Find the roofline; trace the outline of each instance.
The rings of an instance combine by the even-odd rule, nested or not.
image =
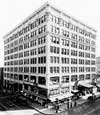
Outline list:
[[[28,21],[30,19],[43,8],[47,7],[48,5],[49,7],[49,3],[47,2],[44,4],[39,8],[32,13],[22,21],[18,24],[17,23],[16,27],[9,32],[4,36],[2,37],[4,38],[11,34],[12,33],[16,30],[18,29],[16,28],[18,28]]]
[[[9,33],[2,37],[4,38],[11,34],[12,33],[18,28],[24,24],[25,23],[37,13],[39,12],[39,10],[45,7],[49,6],[57,10],[59,11],[57,12],[60,12],[64,14],[68,17],[75,21],[76,22],[82,25],[83,26],[84,26],[91,30],[95,32],[96,32],[98,31],[93,28],[83,23],[79,20],[78,21],[75,17],[74,19],[74,16],[71,16],[65,13],[61,10],[58,9],[52,5],[48,2],[46,2],[46,3],[41,6],[41,7],[36,10],[30,15],[23,20],[25,21],[23,21],[17,25],[14,29],[9,32],[7,32]]]
[[[83,23],[85,22],[80,21],[80,19],[76,20],[78,19],[73,17],[75,16],[68,15],[70,14],[64,12],[59,8],[60,9],[57,8],[53,5],[49,4],[49,6],[53,7],[55,9],[59,11],[57,12],[60,12],[65,15],[69,18],[70,18],[76,22],[82,25],[83,26],[88,27],[86,28],[93,30],[91,31],[97,32],[97,30],[87,24]]]

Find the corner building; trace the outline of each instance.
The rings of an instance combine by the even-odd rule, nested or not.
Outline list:
[[[44,100],[48,98],[52,101],[56,99],[54,98],[65,96],[67,97],[70,96],[71,91],[75,89],[74,85],[77,80],[80,80],[80,82],[87,83],[91,83],[92,80],[95,76],[96,72],[95,61],[96,61],[95,57],[96,43],[95,45],[96,37],[96,30],[88,26],[59,10],[52,6],[48,3],[46,3],[39,9],[26,19],[14,29],[11,32],[4,36],[4,58],[5,62],[4,63],[5,67],[4,74],[5,85],[8,89],[13,87],[13,91],[19,91],[23,90],[26,95],[39,101],[40,100]]]

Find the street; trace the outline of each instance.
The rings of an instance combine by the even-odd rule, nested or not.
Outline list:
[[[91,101],[93,100],[90,100],[90,101],[83,103],[85,104],[77,105],[77,106],[72,108],[68,110],[68,109],[65,111],[60,112],[57,114],[56,114],[54,109],[49,110],[51,109],[43,111],[43,113],[47,115],[47,114],[50,115],[48,114],[53,113],[53,115],[100,115],[100,98],[96,100]],[[43,114],[37,113],[34,115],[41,115]]]
[[[60,113],[59,115],[66,115],[66,113],[69,115],[100,115],[100,99],[95,100],[91,101],[90,101],[76,107],[69,110],[65,112]]]

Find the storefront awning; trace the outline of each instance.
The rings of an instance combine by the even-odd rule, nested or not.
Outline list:
[[[100,84],[95,85],[100,88]]]
[[[79,92],[79,90],[72,90],[71,92],[75,94]]]
[[[52,101],[51,102],[57,101],[56,100],[56,99],[60,100],[71,97],[74,95],[71,93],[65,93],[67,94],[63,94],[58,96],[51,97],[48,99]]]
[[[85,83],[79,83],[79,85],[87,88],[93,88],[93,85]]]

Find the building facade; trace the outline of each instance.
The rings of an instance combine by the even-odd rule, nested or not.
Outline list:
[[[54,97],[58,97],[65,93],[65,97],[66,96],[72,91],[70,90],[74,90],[74,85],[77,80],[79,80],[86,83],[90,83],[93,78],[94,78],[96,73],[95,64],[96,58],[95,60],[95,56],[96,44],[95,46],[96,38],[96,30],[84,24],[70,16],[61,11],[60,11],[48,3],[46,3],[46,4],[36,11],[23,22],[19,25],[17,27],[4,37],[4,58],[5,62],[4,63],[5,67],[4,74],[4,78],[6,87],[9,87],[10,82],[11,83],[15,83],[15,91],[19,90],[19,91],[23,90],[26,94],[39,100],[40,99],[50,98],[51,99]]]
[[[3,89],[3,85],[4,73],[4,68],[2,67],[0,67],[0,88],[1,92]]]
[[[100,77],[100,57],[96,57],[96,68],[97,76]]]

